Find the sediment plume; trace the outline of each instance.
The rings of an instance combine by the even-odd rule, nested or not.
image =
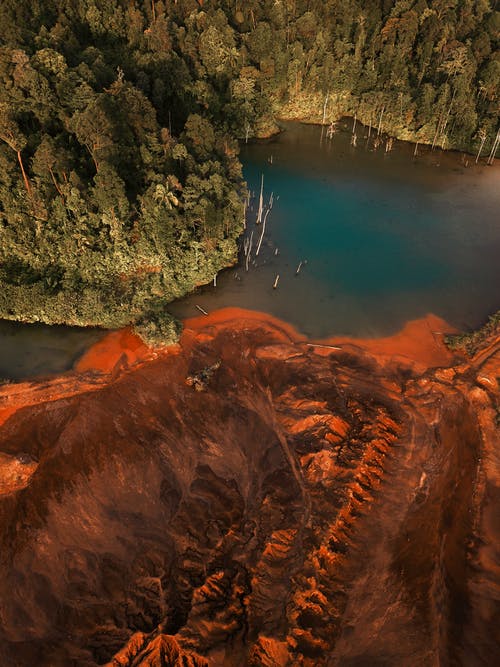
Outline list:
[[[500,653],[499,566],[500,460],[498,454],[500,334],[492,334],[472,359],[449,351],[442,341],[448,326],[433,316],[408,324],[404,331],[389,339],[308,341],[288,325],[263,314],[229,309],[188,321],[178,347],[152,352],[129,332],[115,333],[90,351],[70,374],[0,388],[0,651],[2,665],[109,667],[255,665],[269,666],[491,665]]]

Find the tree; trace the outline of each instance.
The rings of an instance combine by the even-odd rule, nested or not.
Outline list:
[[[80,143],[86,147],[95,165],[96,172],[99,172],[99,161],[103,158],[108,158],[114,144],[112,134],[112,124],[106,113],[102,103],[103,98],[102,95],[94,98],[92,102],[88,104],[84,111],[76,113],[71,120],[71,126]]]
[[[61,149],[58,150],[52,137],[45,134],[35,152],[32,162],[32,169],[34,174],[44,178],[46,174],[50,175],[51,180],[58,194],[64,202],[64,196],[60,185],[57,179],[55,172],[60,159]]]
[[[6,143],[16,154],[21,171],[23,180],[27,193],[30,198],[33,196],[31,184],[24,167],[21,153],[27,143],[27,138],[24,136],[15,120],[13,111],[4,103],[0,103],[0,139]]]

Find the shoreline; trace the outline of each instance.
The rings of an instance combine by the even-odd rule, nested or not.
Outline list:
[[[334,120],[324,122],[310,117],[303,117],[275,116],[275,123],[277,130],[268,134],[251,137],[249,142],[264,143],[272,142],[274,138],[286,132],[285,124],[290,123],[328,128],[331,125],[336,125],[348,120],[354,120],[355,116],[347,114],[342,114]],[[432,142],[428,142],[416,139],[416,137],[410,138],[404,138],[385,130],[381,129],[380,133],[381,145],[384,141],[391,140],[414,146],[426,148],[426,154],[438,150],[447,155],[456,157],[458,160],[460,155],[469,156],[475,159],[476,153],[470,152],[466,149],[454,147],[445,148],[436,143],[432,149]],[[475,161],[467,165],[461,164],[467,168],[471,166],[496,167],[500,163],[500,158],[495,157],[490,165],[488,161],[488,152],[485,150],[485,154],[480,157],[477,163]],[[356,118],[356,124],[366,130],[370,129],[375,137],[377,128],[372,125],[365,124],[360,118]],[[240,143],[244,143],[244,139],[239,139]],[[348,134],[350,129],[344,128]],[[419,153],[414,157],[419,157]]]
[[[363,352],[374,358],[382,366],[396,363],[402,367],[412,367],[423,373],[431,368],[448,367],[462,357],[445,346],[444,334],[455,333],[455,329],[440,318],[432,314],[420,319],[410,321],[397,333],[390,336],[372,339],[335,336],[317,339],[309,338],[299,332],[294,326],[267,313],[239,308],[222,308],[212,312],[208,316],[202,315],[184,320],[184,328],[178,342],[164,347],[154,348],[148,347],[130,327],[109,333],[89,348],[70,370],[56,375],[9,383],[0,386],[0,428],[4,428],[7,421],[20,410],[26,407],[51,403],[60,399],[99,390],[111,384],[123,376],[159,359],[189,353],[197,343],[210,341],[223,330],[237,334],[262,330],[271,335],[276,345],[307,345],[316,355],[327,356],[333,353]]]
[[[277,131],[266,136],[250,138],[250,142],[265,144],[272,142],[275,138],[288,131],[284,124],[309,125],[323,128],[328,127],[329,123],[309,118],[277,117],[279,125]],[[473,161],[466,165],[459,157],[468,155],[474,158],[473,154],[457,148],[444,148],[436,145],[436,154],[441,154],[456,162],[456,166],[466,169],[493,167],[493,170],[498,168],[500,162],[499,158],[495,158],[492,165],[486,163],[487,156],[483,156],[477,164]],[[73,329],[83,329],[100,328],[95,323],[85,324],[72,322],[64,323],[59,321],[53,322],[38,320],[29,321],[25,319],[18,319],[14,317],[2,317],[5,322],[23,324],[39,324],[58,327],[58,326],[69,327]],[[380,149],[384,152],[383,144],[387,140],[392,139],[403,145],[415,146],[415,140],[406,139],[381,131],[381,142]],[[207,282],[198,284],[193,291],[166,303],[164,307],[168,310],[169,305],[181,299],[188,298],[195,294],[198,288],[208,286],[212,283],[212,278]],[[227,264],[216,273],[218,277],[226,271],[239,268],[241,264],[240,258],[236,257],[234,263]],[[425,147],[425,153],[413,158],[415,161],[419,158],[430,156],[433,152],[430,144],[418,142],[418,145]],[[332,123],[336,124],[341,123],[346,124],[348,120],[353,120],[354,116],[342,114]],[[488,318],[494,316],[500,311],[492,311],[485,316],[483,324],[487,324]],[[471,334],[477,329],[461,329],[459,333],[466,335]],[[370,126],[366,125],[358,118],[357,123],[366,132]],[[337,131],[350,135],[350,129],[346,125]],[[135,323],[131,322],[126,326],[133,327]],[[237,238],[239,243],[244,234]],[[374,132],[375,137],[376,128],[370,127]],[[240,146],[244,144],[244,140],[240,140]],[[482,179],[488,177],[481,174]]]

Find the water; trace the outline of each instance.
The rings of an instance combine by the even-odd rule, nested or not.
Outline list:
[[[248,187],[254,193],[248,213],[247,237],[254,230],[254,250],[248,273],[243,266],[227,271],[218,278],[217,287],[209,286],[173,305],[171,311],[182,317],[199,314],[196,304],[208,311],[223,306],[238,306],[266,311],[293,323],[303,332],[314,337],[338,334],[373,336],[387,335],[401,328],[406,321],[433,312],[462,330],[478,326],[500,306],[500,173],[498,166],[474,165],[474,158],[420,148],[420,156],[413,157],[414,146],[396,141],[392,151],[385,154],[383,145],[376,151],[363,135],[368,131],[357,125],[357,148],[351,147],[351,129],[341,130],[329,141],[320,127],[288,123],[285,132],[270,142],[243,146],[241,155]],[[274,202],[267,219],[266,232],[259,256],[255,258],[255,246],[262,227],[255,224],[261,175],[264,174],[264,209],[272,191]],[[279,273],[278,288],[272,287]]]
[[[101,338],[105,332],[95,329],[85,329],[60,326],[51,326],[40,324],[25,324],[0,320],[0,383],[6,380],[20,380],[30,377],[62,372],[70,368],[89,346]]]

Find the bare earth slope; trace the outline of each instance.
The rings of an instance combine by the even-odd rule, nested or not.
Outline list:
[[[122,665],[129,667],[189,665],[331,665],[354,666],[491,665],[500,651],[500,470],[498,424],[500,337],[492,336],[474,359],[453,358],[440,341],[445,324],[432,317],[409,325],[403,333],[385,341],[328,341],[312,345],[284,324],[256,313],[225,311],[189,322],[178,347],[155,355],[126,332],[97,345],[71,374],[44,382],[2,387],[0,395],[0,661],[5,667]]]

